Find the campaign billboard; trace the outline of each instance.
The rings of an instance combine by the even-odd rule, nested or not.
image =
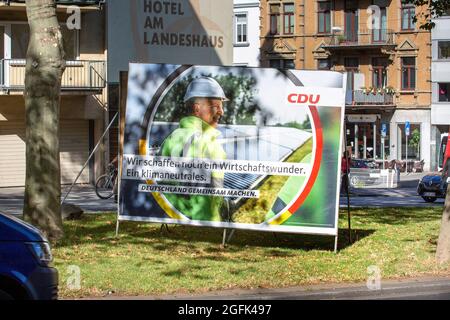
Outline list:
[[[119,220],[143,221],[257,230],[336,235],[338,212],[340,169],[345,99],[345,75],[337,72],[323,71],[282,70],[266,68],[173,65],[163,64],[130,64],[125,122],[123,166],[120,187]]]

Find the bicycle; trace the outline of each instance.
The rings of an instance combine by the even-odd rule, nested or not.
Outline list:
[[[114,194],[115,189],[114,187],[116,183],[118,172],[117,168],[114,165],[110,164],[108,166],[108,173],[101,176],[96,180],[95,189],[95,191],[98,197],[102,199],[107,199],[111,198]]]

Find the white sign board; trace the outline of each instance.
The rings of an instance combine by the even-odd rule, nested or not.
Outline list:
[[[119,83],[119,71],[127,71],[129,62],[187,64],[220,65],[231,65],[233,61],[233,45],[232,41],[233,29],[233,0],[214,1],[208,0],[178,0],[166,1],[144,0],[107,0],[108,22],[108,79],[110,83]]]
[[[348,122],[353,123],[371,123],[376,122],[377,118],[377,115],[371,114],[373,115],[365,114],[361,114],[359,115],[347,115]]]

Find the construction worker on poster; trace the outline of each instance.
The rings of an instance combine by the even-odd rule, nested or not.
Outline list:
[[[221,160],[226,159],[226,154],[217,138],[221,133],[217,128],[220,118],[224,115],[223,102],[228,101],[222,88],[215,79],[208,77],[200,77],[192,81],[188,86],[184,97],[184,101],[188,116],[182,118],[179,123],[179,127],[166,138],[161,147],[160,156],[210,159],[215,160]],[[216,221],[226,221],[229,211],[223,197],[216,196],[164,194],[168,201],[180,212],[187,217],[193,220]],[[202,185],[203,187],[218,188],[223,188],[224,172],[212,172],[210,185]]]

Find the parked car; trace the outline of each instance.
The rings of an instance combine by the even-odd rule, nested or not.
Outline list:
[[[49,243],[38,229],[23,221],[13,216],[5,214],[0,212],[0,300],[53,300],[57,299],[58,287],[58,273],[56,269],[51,266],[52,256]]]
[[[378,179],[371,174],[377,172],[378,174],[377,168],[378,170],[378,164],[371,160],[359,159],[351,159],[350,164],[350,168],[349,179],[351,187],[358,187],[363,186],[369,184],[373,184]]]
[[[429,174],[422,177],[417,186],[417,191],[418,195],[422,197],[426,202],[433,202],[437,200],[437,198],[445,198],[448,182],[447,184],[447,179],[443,179],[442,175],[438,173],[433,174]]]

